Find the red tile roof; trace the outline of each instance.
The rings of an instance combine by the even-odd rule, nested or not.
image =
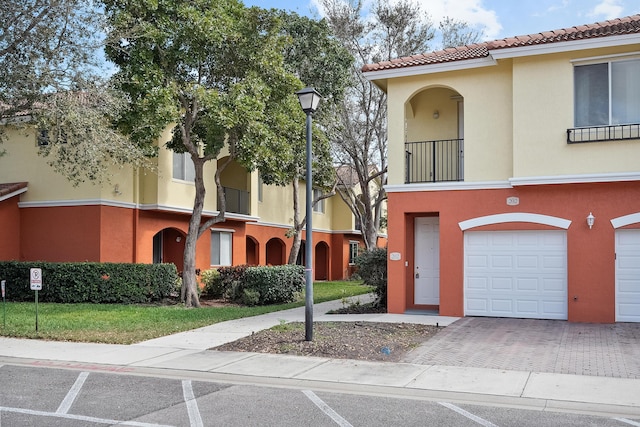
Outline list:
[[[26,182],[20,182],[16,183],[0,183],[0,199],[9,194],[10,194],[27,187],[28,183]]]
[[[640,14],[610,20],[592,24],[576,26],[569,28],[507,38],[503,39],[447,49],[424,54],[420,54],[372,64],[367,64],[362,68],[362,72],[369,72],[378,71],[439,63],[445,63],[470,59],[479,59],[489,56],[489,50],[495,50],[580,40],[634,34],[640,34]]]

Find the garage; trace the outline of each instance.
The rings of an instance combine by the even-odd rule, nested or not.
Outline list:
[[[568,316],[567,291],[567,255],[566,232],[553,230],[530,230],[526,231],[465,231],[464,278],[464,312],[466,316],[507,317],[566,320]]]
[[[640,230],[616,230],[616,316],[615,318],[617,322],[640,322]]]

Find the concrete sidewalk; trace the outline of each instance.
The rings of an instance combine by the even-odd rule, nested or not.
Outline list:
[[[304,321],[304,306],[295,309],[225,322],[132,345],[118,345],[60,342],[0,338],[0,363],[160,375],[183,376],[203,380],[256,383],[266,385],[313,388],[346,392],[375,393],[383,395],[420,397],[450,401],[484,403],[524,407],[532,409],[580,411],[604,415],[640,418],[640,381],[635,379],[572,375],[529,371],[407,363],[375,362],[281,355],[211,351],[207,349],[276,325],[282,322]],[[339,301],[314,305],[314,321],[364,321],[417,323],[447,326],[459,318],[415,314],[411,315],[378,314],[366,315],[326,315],[327,310],[343,306]]]

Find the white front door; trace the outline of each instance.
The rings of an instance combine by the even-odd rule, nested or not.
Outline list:
[[[615,320],[619,322],[640,322],[640,230],[616,230],[616,241],[616,307]]]
[[[414,304],[427,305],[439,305],[439,217],[422,217],[415,219],[415,257],[414,280]]]

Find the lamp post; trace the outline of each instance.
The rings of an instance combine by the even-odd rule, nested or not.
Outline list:
[[[308,87],[296,92],[302,109],[306,114],[306,218],[305,266],[305,337],[306,341],[312,341],[313,337],[313,263],[312,256],[313,252],[312,233],[312,198],[313,194],[312,183],[312,115],[317,109],[321,96],[313,87]]]

